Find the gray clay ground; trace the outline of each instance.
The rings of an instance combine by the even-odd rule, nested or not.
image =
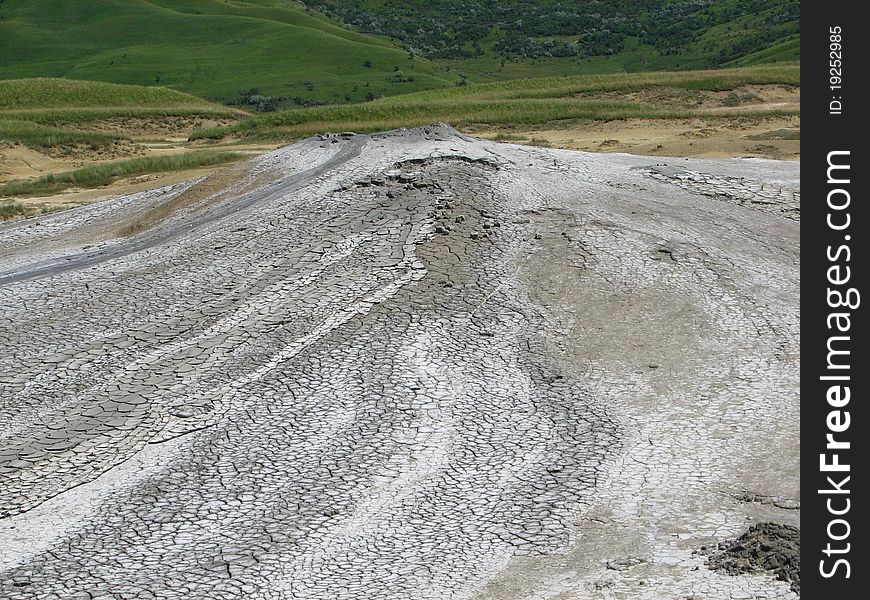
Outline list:
[[[234,174],[225,191],[194,181],[0,227],[0,597],[6,599],[96,598],[395,599],[441,598],[678,599],[794,598],[788,584],[764,573],[730,574],[710,570],[699,548],[737,537],[756,521],[798,523],[798,164],[758,160],[690,160],[591,154],[485,142],[437,126],[370,136],[321,136],[263,156]]]

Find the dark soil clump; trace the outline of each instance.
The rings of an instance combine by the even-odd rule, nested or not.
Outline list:
[[[780,580],[789,582],[793,591],[800,595],[800,529],[789,525],[768,522],[754,525],[738,538],[720,542],[717,549],[712,551],[708,560],[709,568],[735,575],[745,573],[767,571],[773,573]]]

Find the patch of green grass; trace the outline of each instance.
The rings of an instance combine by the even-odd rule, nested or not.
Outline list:
[[[633,91],[652,88],[674,88],[695,91],[727,91],[742,86],[772,84],[800,85],[800,68],[796,64],[728,69],[642,73],[618,73],[524,79],[472,85],[464,87],[422,92],[385,99],[380,102],[412,102],[419,99],[446,99],[450,98],[483,99],[557,98],[584,93],[608,91]]]
[[[504,142],[519,141],[524,141],[528,137],[509,133],[499,132],[493,139],[496,141]]]
[[[6,220],[22,216],[27,216],[32,213],[32,210],[19,202],[9,201],[0,201],[0,221]]]
[[[0,80],[0,121],[28,121],[43,125],[76,124],[87,124],[115,118],[141,118],[158,119],[166,117],[183,117],[196,116],[220,118],[225,117],[237,118],[247,115],[244,111],[209,102],[197,97],[165,88],[115,84],[87,81],[78,81],[56,78],[35,78],[31,79]]]
[[[23,120],[45,125],[57,125],[68,124],[83,125],[101,122],[112,119],[136,118],[157,120],[172,117],[238,118],[245,116],[245,113],[236,112],[217,106],[215,110],[183,107],[179,108],[131,108],[127,107],[109,108],[95,108],[91,109],[83,108],[9,111],[0,112],[0,120],[6,119]]]
[[[231,127],[206,129],[192,133],[191,139],[218,139],[228,136],[256,139],[290,139],[329,131],[352,130],[363,132],[421,125],[441,121],[455,125],[523,126],[549,124],[557,127],[579,120],[593,120],[683,118],[690,115],[716,117],[716,113],[697,109],[689,111],[679,103],[671,104],[596,97],[595,93],[628,92],[655,88],[685,90],[729,90],[752,84],[775,84],[800,85],[798,67],[778,66],[714,71],[647,73],[536,79],[472,85],[449,89],[415,93],[361,104],[298,109],[253,117]],[[740,113],[746,118],[764,114],[777,114],[776,110]],[[786,110],[778,114],[791,114]]]
[[[44,78],[0,81],[0,139],[23,144],[36,149],[87,145],[95,149],[125,138],[119,135],[93,130],[93,124],[105,124],[108,120],[133,119],[159,120],[173,117],[240,118],[248,113],[206,101],[187,94],[163,88]]]
[[[123,85],[90,81],[80,81],[57,78],[20,79],[0,80],[0,110],[13,110],[59,108],[65,109],[76,108],[115,107],[127,106],[136,107],[156,107],[161,109],[183,107],[221,108],[197,97],[163,87],[151,86]]]
[[[282,0],[94,0],[39,3],[31,0],[5,0],[0,6],[0,78],[55,77],[172,88],[221,102],[236,98],[240,91],[257,87],[264,95],[338,103],[451,85],[454,77],[424,58],[414,57],[389,38],[356,33],[317,13],[309,13],[296,4]],[[395,76],[397,66],[404,73],[400,79]]]
[[[119,178],[151,173],[185,170],[200,167],[217,165],[238,160],[246,156],[239,153],[202,151],[168,156],[144,157],[95,165],[72,171],[49,175],[29,180],[19,180],[0,185],[0,197],[43,195],[53,194],[70,187],[79,187],[90,188],[103,186]]]
[[[738,67],[769,63],[798,62],[800,57],[800,36],[794,36],[767,48],[754,52],[729,62],[728,66]]]
[[[553,145],[547,140],[543,138],[536,138],[534,137],[529,140],[528,145],[541,147],[545,147],[549,148]]]
[[[107,133],[84,131],[79,131],[42,125],[28,121],[18,120],[9,120],[0,118],[0,140],[23,144],[32,148],[54,148],[62,146],[86,145],[94,149],[107,146],[123,138],[118,135]]]

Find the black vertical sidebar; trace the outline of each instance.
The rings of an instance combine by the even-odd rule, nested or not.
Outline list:
[[[867,320],[864,293],[870,264],[866,249],[870,226],[867,191],[870,168],[867,161],[865,114],[870,108],[870,95],[866,91],[869,30],[861,3],[805,1],[801,7],[801,115],[802,127],[801,186],[802,190],[801,253],[801,596],[812,599],[835,598],[842,600],[866,597],[870,576],[867,548],[870,538],[867,528],[868,494],[868,401]]]

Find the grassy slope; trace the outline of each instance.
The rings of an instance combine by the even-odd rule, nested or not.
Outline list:
[[[155,86],[147,87],[59,79],[40,78],[36,79],[0,80],[0,140],[20,143],[36,149],[53,148],[85,144],[93,148],[109,145],[123,137],[117,135],[88,129],[89,124],[119,117],[160,118],[166,116],[239,117],[246,114],[184,93]]]
[[[778,53],[766,51],[795,36],[800,27],[793,10],[787,18],[782,15],[797,6],[796,0],[757,1],[753,0],[722,0],[692,3],[679,0],[665,0],[638,2],[615,0],[593,3],[580,0],[519,0],[499,4],[476,0],[302,0],[307,4],[335,13],[357,24],[363,31],[392,33],[410,45],[424,49],[435,47],[445,39],[468,50],[474,47],[463,34],[470,20],[481,26],[488,35],[475,41],[483,52],[480,56],[437,60],[456,75],[463,73],[474,83],[520,78],[602,73],[697,69],[767,62],[799,62],[799,46],[795,44],[780,47]],[[581,50],[575,57],[538,56],[533,58],[497,49],[499,40],[526,38],[536,41],[580,42]],[[622,46],[614,54],[581,48],[590,32],[610,31],[622,40]],[[583,14],[589,18],[575,25],[576,30],[564,31],[572,23],[564,15]],[[736,62],[747,53],[758,56],[754,62]],[[665,42],[661,48],[654,45],[657,35]],[[674,47],[667,49],[669,39]]]
[[[799,57],[800,47],[800,42],[799,35],[772,46],[766,49],[749,54],[728,63],[729,66],[746,66],[776,62],[782,63],[795,60],[795,57]]]
[[[630,118],[679,118],[691,114],[712,116],[716,114],[690,110],[686,107],[609,98],[605,95],[610,92],[658,89],[679,99],[680,95],[702,90],[725,91],[752,84],[776,84],[799,85],[799,67],[781,65],[724,70],[596,75],[518,80],[421,92],[356,105],[332,106],[293,110],[251,118],[229,128],[217,128],[196,132],[193,137],[216,138],[232,135],[256,139],[286,139],[328,131],[346,130],[371,131],[443,121],[459,126],[473,124],[502,125],[537,125],[568,120],[606,120]],[[751,117],[752,113],[744,112],[742,116]]]
[[[396,0],[367,0],[363,3],[372,14],[391,15],[407,28],[409,45],[416,44],[416,35],[434,39],[444,35],[462,44],[463,36],[454,29],[470,21],[491,33],[478,41],[485,54],[469,59],[413,59],[395,42],[383,36],[355,32],[317,13],[285,0],[57,0],[49,2],[6,0],[0,3],[0,79],[45,76],[148,85],[158,84],[221,102],[236,97],[240,91],[256,87],[266,95],[285,97],[286,102],[313,100],[339,104],[453,85],[463,73],[474,83],[531,77],[698,68],[721,64],[732,66],[799,60],[795,20],[777,20],[788,0],[765,3],[754,0],[726,0],[691,9],[685,18],[693,34],[682,40],[680,21],[665,27],[664,35],[673,36],[679,51],[657,49],[643,31],[655,29],[655,11],[671,5],[685,8],[686,3],[662,1],[636,5],[620,0],[610,0],[602,18],[592,20],[587,28],[617,28],[624,44],[616,54],[587,56],[522,58],[514,54],[505,60],[496,46],[501,38],[526,35],[520,31],[507,31],[496,21],[528,12],[538,20],[537,30],[559,25],[559,6],[551,0],[542,0],[506,7],[485,3],[487,11],[474,9],[475,1],[464,2],[467,14],[457,15],[443,12],[460,0],[432,0],[403,3]],[[583,40],[587,32],[551,34],[529,33],[537,43],[549,38],[560,42]],[[569,10],[592,12],[585,2],[568,3]],[[312,4],[329,7],[343,2],[332,0]],[[744,55],[734,56],[735,48],[741,48]],[[556,15],[545,18],[549,9]],[[394,68],[403,70],[396,78]]]
[[[70,187],[92,188],[106,185],[117,179],[148,173],[178,171],[222,164],[246,157],[241,153],[201,151],[170,156],[142,157],[90,166],[68,172],[53,174],[33,179],[14,181],[0,185],[0,197],[40,195],[53,194]]]
[[[0,80],[0,142],[15,142],[43,152],[75,147],[77,152],[83,145],[95,149],[122,141],[131,145],[122,135],[96,130],[93,126],[103,126],[109,118],[127,117],[157,120],[164,116],[240,118],[248,113],[212,103],[188,94],[156,86],[139,86],[59,79],[40,78],[36,79]],[[141,157],[91,165],[76,170],[0,184],[0,198],[54,194],[71,187],[91,188],[106,185],[118,179],[149,173],[159,173],[213,166],[244,158],[243,153],[199,151],[175,155]],[[47,205],[42,207],[0,199],[0,220],[36,214],[57,208]]]
[[[219,101],[234,97],[241,90],[257,86],[266,94],[336,102],[364,100],[367,94],[378,96],[438,87],[452,82],[447,74],[432,63],[421,59],[410,60],[406,52],[381,38],[350,32],[326,19],[279,0],[106,0],[35,2],[28,0],[7,0],[0,5],[0,78],[53,77],[146,85],[158,84]],[[397,65],[412,82],[392,82]]]
[[[161,87],[120,85],[105,83],[47,78],[0,80],[0,111],[29,109],[114,107],[154,107],[165,108],[200,107],[213,109],[222,108],[192,95]]]
[[[98,132],[77,131],[64,128],[42,125],[29,121],[17,119],[5,119],[0,116],[0,140],[20,143],[32,148],[52,148],[84,144],[94,148],[108,145],[122,137],[117,135]]]

